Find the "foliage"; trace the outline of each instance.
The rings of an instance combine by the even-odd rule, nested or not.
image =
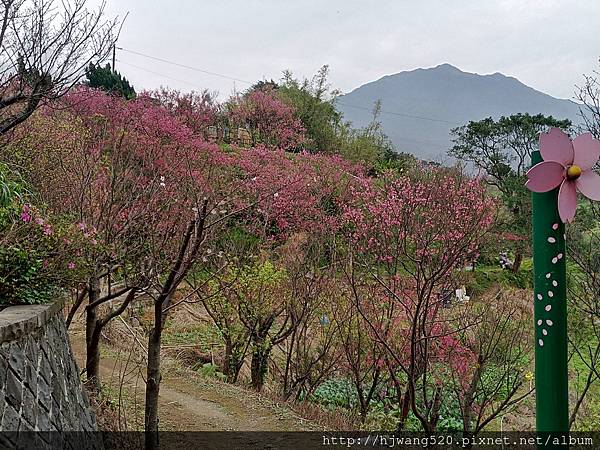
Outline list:
[[[164,343],[169,345],[186,344],[197,344],[200,350],[205,353],[209,353],[212,351],[221,347],[222,341],[221,334],[217,328],[213,326],[203,323],[187,326],[169,327],[165,329],[164,339]]]
[[[218,370],[217,366],[211,363],[206,363],[196,367],[200,374],[206,377],[212,378],[216,378],[222,381],[226,381],[226,376]]]
[[[50,295],[44,288],[98,287],[105,276],[123,285],[128,298],[112,311],[95,310],[107,297],[90,294],[85,308],[89,330],[99,338],[101,327],[126,308],[139,292],[152,296],[155,320],[148,336],[148,428],[155,426],[161,341],[174,345],[195,342],[205,351],[223,352],[213,363],[196,367],[201,373],[234,382],[247,375],[241,368],[249,360],[251,385],[259,391],[266,385],[287,399],[316,402],[330,409],[343,408],[360,417],[365,427],[429,431],[461,430],[480,432],[480,424],[509,407],[523,381],[523,370],[531,361],[520,353],[528,348],[520,339],[525,328],[521,313],[512,312],[521,297],[510,290],[505,296],[506,310],[487,296],[494,285],[528,287],[531,265],[527,259],[521,272],[511,273],[481,264],[473,273],[463,269],[481,255],[493,265],[493,242],[519,235],[519,230],[496,226],[499,187],[492,188],[455,168],[434,167],[393,151],[379,124],[377,104],[371,125],[357,131],[341,121],[323,69],[313,80],[300,82],[288,74],[280,84],[265,81],[222,106],[207,92],[187,94],[164,89],[129,99],[82,87],[36,113],[1,151],[6,167],[23,167],[24,180],[0,166],[0,186],[4,197],[1,224],[5,231],[1,256],[23,274],[10,288],[26,301],[42,301]],[[170,311],[185,302],[201,303],[212,321],[164,328]],[[447,305],[442,298],[462,284],[475,299],[469,304]],[[522,117],[502,124],[515,142],[521,138],[513,128],[538,119]],[[592,214],[576,238],[588,243],[596,220]],[[249,130],[250,143],[224,132],[237,127]],[[514,170],[510,159],[499,158],[495,173]],[[518,190],[517,177],[507,177],[502,187],[512,194]],[[36,249],[24,239],[34,234]],[[30,291],[18,290],[26,281]]]
[[[183,93],[179,91],[166,88],[161,88],[154,91],[144,93],[157,101],[173,115],[183,122],[184,125],[196,134],[201,136],[206,140],[218,136],[212,136],[210,131],[211,127],[216,127],[219,119],[220,111],[220,107],[215,101],[216,94],[212,93],[208,91]]]
[[[116,20],[105,20],[105,2],[93,9],[87,7],[86,0],[53,0],[43,1],[3,0],[0,5],[0,51],[2,55],[2,76],[0,80],[0,135],[3,135],[28,119],[38,107],[47,102],[65,95],[80,79],[86,66],[93,60],[103,60],[108,54],[113,45],[117,24]]]
[[[428,169],[397,178],[384,179],[380,184],[364,184],[353,191],[353,202],[345,209],[344,216],[351,254],[350,265],[344,269],[350,297],[367,323],[372,337],[384,347],[386,366],[396,388],[398,406],[402,412],[398,427],[404,429],[410,408],[426,432],[436,430],[440,419],[440,411],[446,398],[441,387],[448,370],[459,372],[464,379],[472,369],[475,355],[457,339],[456,318],[448,317],[441,307],[443,293],[455,283],[456,270],[472,259],[493,221],[494,208],[481,183],[443,169]],[[428,393],[422,404],[411,401],[417,398],[417,391]],[[397,367],[406,378],[405,383],[397,376]]]
[[[128,80],[119,73],[115,71],[107,63],[104,67],[90,63],[85,72],[87,86],[97,89],[101,89],[111,94],[117,95],[129,100],[135,98],[136,94],[135,90]]]
[[[328,66],[323,66],[312,79],[297,80],[289,70],[285,72],[277,90],[278,93],[285,102],[293,107],[305,130],[308,140],[304,148],[313,153],[318,152],[335,153],[338,142],[338,129],[342,123],[342,116],[335,106],[335,98],[339,93],[335,91],[331,92],[327,79],[329,71]]]
[[[249,131],[251,138],[250,145],[255,146],[261,144],[269,148],[296,151],[301,149],[305,141],[303,124],[296,117],[294,109],[279,99],[276,91],[260,89],[251,91],[245,95],[230,102],[228,118],[232,128],[243,127]]]
[[[329,379],[320,385],[314,392],[311,397],[311,400],[331,409],[341,407],[350,409],[356,406],[356,395],[354,385],[347,379]]]
[[[379,121],[379,117],[381,110],[381,102],[375,102],[373,113],[373,120],[365,127],[361,129],[354,129],[350,123],[344,121],[341,113],[337,110],[335,102],[339,92],[331,89],[328,80],[329,70],[328,66],[323,66],[312,79],[297,80],[290,71],[284,72],[283,79],[275,88],[280,97],[294,108],[306,131],[306,141],[303,148],[312,153],[322,152],[328,154],[337,154],[349,161],[362,163],[375,174],[386,169],[402,169],[408,158],[406,154],[398,156],[392,144],[384,132]]]
[[[0,163],[0,208],[5,211],[15,202],[22,199],[22,195],[25,193],[25,189],[18,175],[13,171],[4,163]]]
[[[454,144],[448,153],[458,159],[473,164],[478,170],[483,171],[485,181],[498,191],[506,212],[505,224],[499,228],[499,232],[506,232],[527,238],[530,228],[531,205],[530,194],[525,187],[525,172],[529,169],[531,153],[537,148],[539,134],[551,127],[558,127],[567,130],[572,126],[570,120],[560,120],[540,114],[533,116],[526,113],[513,115],[495,120],[491,117],[478,121],[472,121],[465,125],[452,130]],[[519,270],[520,260],[527,244],[527,240],[513,240],[516,256],[515,271]]]
[[[91,249],[93,237],[87,236],[71,224],[49,219],[27,203],[23,204],[18,203],[8,208],[0,209],[0,213],[4,218],[0,231],[0,302],[5,305],[46,303],[56,300],[56,297],[64,294],[64,287],[74,285],[85,276],[86,268],[83,256],[85,251]],[[19,212],[17,206],[23,207]]]

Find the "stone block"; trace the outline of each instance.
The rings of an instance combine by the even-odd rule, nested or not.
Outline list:
[[[10,347],[11,343],[10,341],[4,341],[0,346],[0,357],[5,357],[3,358],[8,359],[10,351]]]
[[[39,344],[35,337],[31,334],[26,337],[26,355],[32,366],[37,370],[38,364]]]
[[[45,354],[41,356],[40,363],[39,372],[42,377],[43,377],[47,384],[50,384],[51,380],[51,375],[52,375],[50,363],[47,356]]]
[[[94,414],[82,389],[78,371],[71,349],[59,302],[54,305],[28,305],[7,308],[0,312],[0,429],[0,448],[66,448],[83,449],[64,442],[51,442],[51,436],[60,437],[63,431],[95,431],[97,427]],[[21,438],[33,435],[36,442],[25,442],[21,439],[17,446],[17,434]],[[45,441],[37,430],[49,432]],[[7,431],[14,432],[14,440],[8,437]]]
[[[49,385],[44,380],[40,378],[38,382],[37,396],[39,405],[43,407],[47,412],[50,412],[52,399],[51,394],[51,389]]]
[[[38,415],[37,422],[37,427],[39,431],[50,431],[50,424],[49,413],[45,411],[41,411]]]
[[[37,449],[36,444],[37,440],[36,435],[31,429],[25,429],[23,428],[19,431],[16,448],[19,450],[26,450]]]
[[[36,368],[33,367],[31,362],[28,360],[25,366],[25,371],[24,386],[29,389],[31,393],[36,393],[37,391],[38,376]]]
[[[24,389],[23,394],[21,416],[33,429],[36,425],[38,413],[38,405],[34,396],[28,389]]]
[[[6,379],[8,367],[7,360],[7,356],[1,355],[0,356],[0,388],[3,392],[6,383]]]
[[[1,427],[2,425],[2,431],[6,432],[13,431],[19,431],[20,420],[19,413],[9,404],[7,404],[3,415],[2,420]]]
[[[22,387],[21,382],[12,370],[7,370],[6,393],[6,398],[7,402],[11,404],[15,409],[19,410],[21,405],[22,397]]]
[[[23,379],[24,377],[25,355],[23,343],[19,341],[12,344],[10,349],[9,364],[13,371],[17,374],[19,378]]]

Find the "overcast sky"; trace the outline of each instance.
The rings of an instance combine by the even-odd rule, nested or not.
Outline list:
[[[483,74],[498,72],[515,77],[530,86],[559,98],[572,98],[575,84],[581,83],[582,75],[598,68],[600,52],[600,0],[362,0],[107,0],[109,14],[123,16],[129,11],[118,45],[126,49],[244,80],[279,79],[283,69],[290,69],[298,76],[312,76],[324,63],[330,66],[330,80],[333,86],[345,92],[386,75],[421,67],[430,67],[447,62],[467,71]],[[247,84],[186,69],[117,50],[117,69],[132,81],[137,90],[165,85],[183,90],[208,88],[226,96],[235,89],[244,90]]]

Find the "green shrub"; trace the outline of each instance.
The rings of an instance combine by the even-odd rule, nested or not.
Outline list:
[[[310,398],[311,401],[318,403],[329,409],[334,409],[338,407],[351,408],[356,407],[356,390],[349,380],[345,379],[331,379],[322,383],[315,391]]]
[[[511,271],[497,267],[481,266],[476,269],[470,281],[466,283],[467,293],[471,296],[477,296],[484,293],[494,286],[511,287],[521,289],[532,288],[533,272],[530,260],[524,260],[520,270],[515,273]]]
[[[87,235],[68,220],[57,218],[50,219],[33,206],[22,202],[22,198],[14,195],[11,200],[0,207],[0,305],[37,304],[53,301],[63,289],[67,289],[85,277],[86,264],[84,259],[89,245],[94,241],[93,236]]]
[[[9,305],[20,304],[34,304],[45,303],[51,301],[57,290],[43,269],[43,259],[39,258],[34,252],[30,252],[20,247],[12,246],[10,247],[0,247],[0,303]]]
[[[226,381],[226,377],[223,373],[219,371],[219,367],[214,364],[210,363],[206,363],[201,365],[199,364],[193,367],[193,369],[199,372],[203,376],[211,378],[216,378],[222,381]]]

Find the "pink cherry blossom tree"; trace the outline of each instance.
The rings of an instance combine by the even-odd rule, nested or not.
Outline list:
[[[296,116],[293,108],[282,101],[274,90],[267,89],[263,90],[258,89],[235,99],[231,102],[228,115],[234,134],[238,127],[247,129],[250,133],[252,147],[261,144],[269,148],[288,150],[298,150],[306,140],[304,128],[301,121]]]
[[[349,261],[344,271],[355,304],[369,326],[373,336],[385,349],[392,376],[399,369],[407,379],[402,388],[400,430],[404,425],[409,408],[427,432],[435,431],[444,397],[444,385],[438,367],[450,364],[466,370],[472,357],[457,339],[451,315],[442,309],[443,293],[454,286],[458,269],[470,260],[492,223],[494,216],[493,202],[487,196],[484,187],[477,181],[439,169],[414,173],[412,177],[383,180],[381,184],[365,184],[354,191],[356,201],[345,209],[344,217],[349,241]],[[375,296],[362,296],[359,286],[371,284],[379,286],[381,293]]]

